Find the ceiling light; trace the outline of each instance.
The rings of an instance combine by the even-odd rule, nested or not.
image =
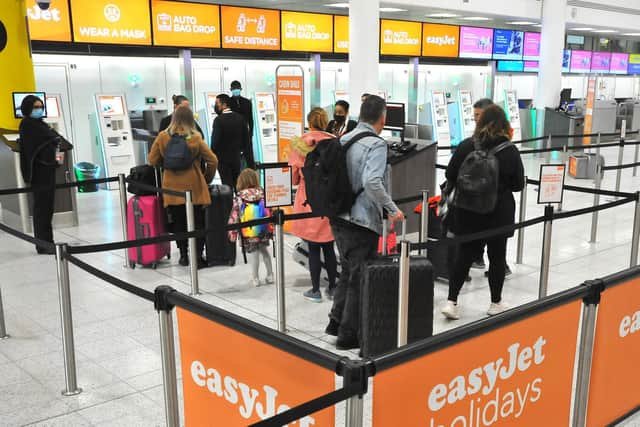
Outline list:
[[[587,27],[576,27],[578,28],[573,28],[569,30],[571,31],[593,31],[594,29],[595,28]]]
[[[608,33],[616,33],[619,31],[613,30],[595,30],[594,33],[603,33],[601,34]]]
[[[486,17],[475,16],[472,16],[470,17],[464,17],[461,19],[468,21],[488,21],[493,19]]]
[[[507,24],[512,25],[521,25],[525,26],[530,25],[535,25],[536,23],[537,22],[525,21],[513,21],[511,22],[506,22]]]
[[[327,7],[342,8],[349,8],[349,3],[334,3],[332,4],[328,4],[324,5]]]
[[[427,17],[434,18],[453,18],[461,16],[456,14],[450,13],[430,13],[432,14],[428,14],[424,15]]]
[[[379,10],[382,12],[405,12],[408,10],[404,9],[391,7],[381,7]]]
[[[542,28],[542,24],[535,24],[531,26],[534,26],[532,27]]]
[[[625,33],[621,35],[628,36],[640,36],[640,33]]]

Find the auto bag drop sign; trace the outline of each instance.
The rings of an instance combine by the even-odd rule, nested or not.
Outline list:
[[[71,5],[74,40],[78,42],[141,45],[151,45],[150,15],[148,0],[72,0]]]
[[[532,426],[541,425],[556,426],[569,425],[571,406],[573,376],[579,323],[582,301],[576,301],[451,346],[382,372],[374,377],[373,427],[397,426],[446,427]]]
[[[153,0],[152,9],[154,44],[164,46],[216,48],[220,48],[219,13],[219,6],[213,5],[189,3],[161,0]]]

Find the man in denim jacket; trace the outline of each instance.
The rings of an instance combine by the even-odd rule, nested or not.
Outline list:
[[[359,140],[347,151],[347,165],[352,191],[358,195],[349,213],[333,219],[330,224],[340,253],[341,269],[340,279],[335,292],[334,301],[326,333],[338,337],[336,347],[341,350],[359,348],[360,306],[360,285],[363,269],[366,261],[376,256],[379,237],[382,233],[383,212],[388,214],[390,221],[401,221],[405,216],[394,203],[386,188],[385,177],[387,165],[387,144],[382,138],[372,135]],[[379,135],[384,128],[386,117],[386,103],[381,97],[371,95],[363,102],[360,113],[360,121],[356,129],[342,137],[341,143],[345,144],[352,138],[360,133],[367,132]]]

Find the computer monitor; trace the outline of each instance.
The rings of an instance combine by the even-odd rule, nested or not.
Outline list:
[[[386,121],[385,128],[391,130],[399,130],[403,131],[405,126],[405,104],[401,103],[386,103]]]
[[[47,115],[46,96],[45,92],[13,92],[13,100],[14,116],[17,120],[23,118],[21,110],[21,105],[25,97],[29,95],[33,95],[41,99],[44,105],[44,116],[46,119]]]
[[[563,88],[561,92],[560,97],[560,101],[559,110],[560,110],[564,111],[571,100],[572,90],[571,88]]]

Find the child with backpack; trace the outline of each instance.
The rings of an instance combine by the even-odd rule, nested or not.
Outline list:
[[[272,216],[269,209],[265,207],[264,190],[260,187],[258,175],[255,170],[247,168],[240,173],[236,184],[237,195],[229,219],[229,224],[236,224]],[[271,224],[265,224],[256,226],[244,228],[240,230],[241,243],[243,252],[247,253],[252,270],[252,275],[249,284],[256,287],[260,286],[259,271],[261,256],[267,272],[265,284],[274,284],[274,278],[269,248],[273,235]],[[229,234],[230,241],[235,242],[238,238],[238,230],[231,230]]]

